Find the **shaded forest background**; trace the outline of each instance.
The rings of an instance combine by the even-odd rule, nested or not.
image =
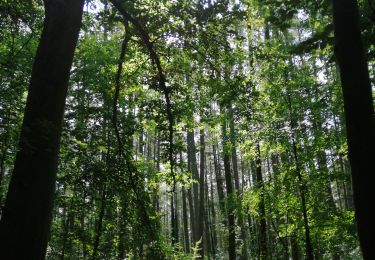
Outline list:
[[[191,259],[195,258],[224,259],[361,259],[356,229],[342,90],[334,53],[334,31],[331,1],[287,1],[231,0],[203,1],[186,0],[100,1],[85,1],[82,25],[70,75],[60,149],[52,223],[45,259]],[[33,62],[43,26],[44,11],[43,2],[38,0],[16,1],[0,0],[0,204],[4,205],[18,147],[19,137]],[[372,84],[374,81],[374,28],[375,13],[370,1],[359,1],[360,26]]]

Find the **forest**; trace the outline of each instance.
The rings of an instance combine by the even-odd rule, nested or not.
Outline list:
[[[164,259],[315,260],[375,259],[375,115],[375,0],[37,0],[0,0],[0,260],[141,259],[160,260]]]

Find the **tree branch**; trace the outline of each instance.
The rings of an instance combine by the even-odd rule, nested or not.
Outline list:
[[[159,86],[163,92],[166,103],[167,117],[168,121],[169,137],[169,158],[171,173],[173,180],[173,188],[172,192],[174,192],[176,188],[176,177],[174,171],[173,146],[173,122],[174,122],[170,97],[170,89],[166,85],[166,79],[161,63],[160,59],[154,48],[153,42],[151,41],[148,33],[143,27],[139,20],[130,15],[125,9],[120,1],[116,0],[109,0],[117,9],[121,14],[125,20],[133,24],[141,39],[146,48],[148,49],[150,57],[152,61],[157,67],[158,75]]]

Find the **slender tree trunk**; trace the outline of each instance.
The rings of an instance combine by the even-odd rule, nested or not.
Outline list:
[[[199,187],[199,214],[197,220],[198,223],[197,228],[197,239],[202,241],[201,242],[198,253],[203,260],[205,254],[204,249],[205,245],[204,244],[204,229],[205,207],[205,154],[205,134],[204,129],[200,129],[200,166]]]
[[[210,207],[211,215],[211,223],[210,227],[212,244],[212,251],[213,255],[216,255],[216,249],[218,245],[217,239],[216,224],[216,219],[217,219],[215,210],[214,195],[214,191],[212,175],[212,166],[210,161],[210,169],[211,167],[210,174],[210,190],[211,200],[208,202],[211,202],[207,205]]]
[[[106,202],[106,189],[107,188],[103,187],[102,194],[100,202],[100,209],[98,217],[95,235],[94,244],[93,248],[92,259],[97,259],[98,252],[99,248],[100,240],[102,233],[103,222],[105,210]]]
[[[0,225],[0,259],[44,259],[46,251],[52,215],[53,203],[62,121],[64,110],[70,70],[81,24],[83,4],[84,0],[45,0],[45,17],[43,31],[34,62],[20,138],[19,147]]]
[[[188,192],[189,211],[190,215],[189,214],[190,219],[191,231],[192,235],[191,236],[191,246],[193,247],[195,242],[194,239],[194,232],[196,224],[195,221],[196,221],[195,216],[193,201],[192,187],[189,187]]]
[[[293,114],[291,97],[290,93],[287,93],[287,98],[288,104],[291,133],[293,153],[295,165],[295,169],[298,180],[299,188],[299,192],[301,203],[303,218],[305,233],[305,252],[307,260],[314,260],[314,253],[311,240],[310,231],[310,227],[307,212],[307,206],[306,197],[307,189],[305,181],[302,175],[301,163],[299,159],[297,148],[297,143],[296,145],[297,138],[295,132],[296,126],[296,122],[294,119]]]
[[[357,3],[357,0],[333,0],[333,9],[335,40],[335,53],[340,72],[343,93],[349,156],[351,168],[354,201],[359,239],[364,259],[375,259],[375,241],[374,237],[375,231],[375,210],[373,200],[375,197],[375,190],[373,187],[373,176],[375,173],[375,122],[373,100],[367,62],[362,44]]]
[[[257,150],[256,165],[256,184],[261,191],[260,194],[259,210],[260,222],[259,234],[260,238],[259,237],[260,245],[260,260],[267,259],[268,254],[267,245],[267,230],[266,215],[265,211],[264,190],[264,185],[262,173],[261,159],[260,150],[260,146],[258,143],[256,149]]]
[[[198,237],[199,219],[199,184],[198,186],[199,179],[199,175],[197,163],[196,158],[196,150],[195,143],[194,130],[188,130],[187,133],[187,137],[188,155],[190,167],[192,174],[193,179],[197,181],[197,182],[193,183],[192,187],[193,193],[193,204],[195,223],[193,231],[193,242],[196,243],[200,238]]]
[[[173,191],[171,195],[171,220],[172,238],[172,245],[174,245],[179,242],[178,222],[177,209],[177,191]]]
[[[292,260],[299,260],[300,258],[299,245],[298,247],[297,239],[295,234],[293,234],[291,238],[291,252]]]
[[[227,116],[225,110],[221,108],[221,113],[224,117],[222,121],[222,127],[223,147],[224,169],[226,185],[227,193],[227,206],[228,228],[228,252],[229,260],[236,260],[236,254],[235,231],[235,201],[234,196],[233,183],[230,166],[230,147],[227,132]]]
[[[182,194],[183,212],[183,220],[184,238],[184,248],[186,253],[189,253],[190,251],[190,243],[189,236],[188,221],[187,208],[186,195],[186,191],[184,185],[182,188]]]
[[[231,150],[232,164],[233,174],[236,192],[238,193],[240,190],[239,176],[238,167],[237,153],[236,144],[236,134],[235,130],[234,121],[233,109],[231,106],[228,108],[229,120],[230,134]]]
[[[217,145],[215,144],[212,145],[213,153],[214,166],[215,172],[215,176],[219,202],[219,207],[222,215],[226,214],[225,213],[225,201],[223,183],[223,179],[221,171],[221,167],[219,163],[217,151]]]
[[[160,133],[161,132],[157,131],[157,139],[154,150],[154,155],[156,163],[156,169],[159,173],[160,169]],[[154,188],[153,189],[153,194],[152,196],[153,206],[156,212],[159,212],[160,210],[159,195],[158,193],[159,189],[159,185],[158,185]]]
[[[241,193],[241,189],[239,179],[238,162],[237,158],[236,139],[236,134],[234,122],[233,108],[231,106],[228,108],[229,114],[230,140],[231,144],[231,149],[232,165],[235,187],[236,191],[235,195],[236,197],[237,213],[238,218],[237,219],[237,223],[241,230],[240,235],[243,244],[242,247],[242,252],[241,259],[248,259],[248,256],[246,240],[246,230],[244,226],[244,216],[242,210],[242,203],[240,199]]]
[[[205,178],[205,199],[204,218],[204,228],[205,244],[204,242],[206,255],[209,259],[213,252],[212,239],[211,233],[212,221],[210,211],[210,203],[209,199],[211,198],[207,195],[209,195],[208,182],[208,171],[206,168],[205,173],[206,171]]]

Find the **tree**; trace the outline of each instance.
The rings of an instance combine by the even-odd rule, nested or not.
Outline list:
[[[373,259],[375,255],[374,242],[373,235],[375,231],[375,226],[374,221],[375,215],[375,211],[371,205],[370,200],[375,197],[375,191],[372,186],[372,176],[375,172],[374,164],[375,156],[375,122],[373,100],[366,58],[362,43],[358,12],[357,1],[353,0],[338,1],[333,0],[333,10],[335,38],[335,53],[340,72],[344,101],[346,126],[349,156],[353,186],[354,196],[354,201],[359,238],[364,259]]]
[[[43,32],[35,58],[21,133],[19,145],[14,168],[0,224],[0,253],[2,259],[43,259],[46,252],[52,213],[61,129],[70,70],[81,24],[83,5],[84,0],[69,0],[63,1],[45,0],[45,16]]]

